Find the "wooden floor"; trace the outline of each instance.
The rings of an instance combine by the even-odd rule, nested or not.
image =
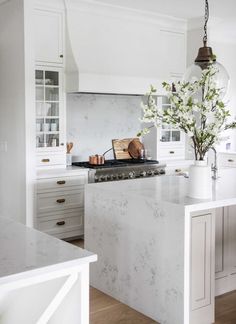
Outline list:
[[[90,324],[151,324],[158,323],[147,317],[125,305],[105,294],[91,287],[90,290]],[[216,319],[215,324],[236,324],[236,291],[226,294],[216,298]],[[78,246],[83,247],[83,240],[76,240],[70,243],[72,243]]]

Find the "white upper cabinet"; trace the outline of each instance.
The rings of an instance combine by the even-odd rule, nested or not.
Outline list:
[[[160,32],[160,56],[162,65],[165,67],[165,74],[168,74],[168,77],[172,79],[177,79],[181,78],[186,68],[186,38],[185,33],[181,32],[174,31],[161,29]]]
[[[40,9],[35,9],[35,17],[34,21],[35,33],[35,51],[36,63],[39,64],[58,65],[62,66],[64,61],[64,31],[63,12],[57,11],[52,11]]]
[[[185,158],[185,134],[179,130],[170,125],[163,125],[159,128],[153,127],[148,134],[143,137],[143,141],[144,145],[149,151],[150,156],[154,159],[162,160],[166,161],[167,160],[177,160]],[[168,96],[157,96],[157,103],[158,107],[162,107],[163,110],[171,108],[171,105],[167,97]],[[148,127],[151,125],[145,125],[144,123],[143,127]]]

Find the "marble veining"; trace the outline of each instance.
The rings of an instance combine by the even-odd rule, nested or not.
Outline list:
[[[6,278],[11,277],[18,274],[35,271],[44,268],[45,270],[53,266],[63,267],[63,265],[73,263],[74,265],[78,265],[90,262],[96,261],[96,256],[92,253],[55,238],[28,227],[9,219],[0,218],[0,282],[6,282]]]
[[[201,216],[196,220],[210,227],[211,212],[208,219],[202,212],[221,207],[236,205],[236,169],[220,169],[219,178],[213,182],[213,199],[203,200],[188,198],[188,179],[180,176],[162,176],[158,177],[87,185],[85,195],[85,247],[98,254],[98,263],[91,265],[91,282],[93,286],[114,297],[162,324],[179,324],[200,323],[207,313],[206,322],[210,322],[212,307],[208,301],[209,311],[202,314],[201,308],[192,310],[191,298],[191,260],[196,256],[191,254],[192,230],[193,226],[192,217]],[[213,239],[210,231],[208,239]],[[192,319],[199,316],[197,320]]]
[[[163,205],[145,196],[141,198],[134,195],[127,195],[132,181],[121,184],[123,190],[111,192],[104,186],[88,185],[86,191],[85,206],[85,247],[98,253],[98,263],[91,265],[91,282],[93,286],[118,299],[159,322],[168,324],[183,323],[182,311],[183,307],[183,248],[184,242],[183,225],[184,219],[179,216],[184,209],[180,206],[174,209]],[[168,310],[173,308],[173,314]],[[169,254],[168,259],[166,255],[167,250]]]
[[[67,97],[67,142],[73,141],[74,145],[72,152],[75,160],[88,160],[88,155],[98,154],[102,154],[112,146],[111,139],[124,138],[135,137],[141,126],[139,119],[141,116],[141,110],[140,106],[141,100],[140,96],[113,95],[83,94],[69,94]],[[113,152],[111,151],[106,156],[106,158],[113,158]]]
[[[108,182],[99,184],[99,190],[108,190],[111,192],[117,193],[122,192],[126,196],[133,196],[145,198],[152,198],[155,202],[155,211],[157,214],[161,213],[161,210],[162,202],[165,202],[174,206],[180,205],[188,209],[188,211],[200,210],[201,207],[203,209],[201,210],[219,207],[226,204],[230,205],[235,204],[236,190],[236,168],[224,168],[219,170],[219,178],[215,181],[212,182],[212,190],[213,194],[211,199],[199,200],[201,199],[195,199],[188,197],[188,179],[182,176],[163,176],[151,178],[129,180],[117,182],[115,186],[112,182]],[[90,186],[97,186],[97,184],[90,184]]]

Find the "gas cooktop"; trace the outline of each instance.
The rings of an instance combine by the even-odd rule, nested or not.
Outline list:
[[[73,165],[86,168],[99,169],[111,168],[120,167],[130,167],[133,165],[144,165],[159,164],[159,162],[155,160],[134,159],[117,160],[113,159],[115,160],[106,160],[104,164],[99,165],[95,165],[89,164],[89,162],[88,161],[82,162],[73,162],[72,165]]]
[[[158,161],[154,160],[127,159],[125,160],[106,160],[103,165],[92,165],[87,162],[74,162],[73,165],[80,167],[89,168],[88,177],[88,181],[91,183],[97,182],[112,181],[131,179],[150,177],[155,176],[159,176],[165,174],[165,164],[160,164]]]

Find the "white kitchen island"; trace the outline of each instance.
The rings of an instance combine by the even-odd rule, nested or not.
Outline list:
[[[85,247],[98,254],[98,262],[91,266],[91,285],[112,296],[150,317],[162,324],[209,324],[214,322],[215,278],[215,227],[216,211],[221,207],[236,205],[236,169],[226,169],[220,171],[220,178],[213,184],[213,198],[209,200],[195,200],[187,197],[188,179],[180,176],[166,176],[144,179],[115,182],[108,182],[100,184],[89,184],[86,189],[85,204]]]
[[[89,324],[89,264],[97,259],[96,255],[92,253],[18,223],[11,220],[0,218],[0,324],[7,324],[21,323],[28,324],[68,324]]]

